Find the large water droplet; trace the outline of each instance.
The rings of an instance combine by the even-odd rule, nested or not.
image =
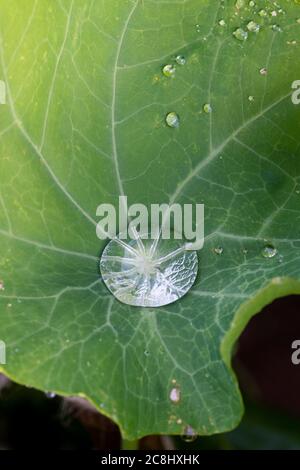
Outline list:
[[[185,442],[189,442],[190,443],[195,441],[197,437],[197,435],[193,428],[189,425],[185,427],[183,433],[182,438]]]
[[[171,112],[167,114],[166,119],[166,124],[170,127],[175,128],[179,127],[180,121],[180,119],[176,112]]]
[[[269,244],[262,249],[262,256],[265,258],[272,258],[277,255],[277,250],[273,245]]]
[[[244,41],[247,40],[248,36],[248,32],[241,28],[237,28],[233,33],[234,37],[238,40],[240,41]]]
[[[171,64],[168,64],[163,67],[162,71],[165,76],[169,78],[174,77],[176,72],[176,68],[175,66]]]
[[[118,300],[129,305],[145,307],[158,307],[172,303],[184,296],[190,290],[196,279],[198,268],[198,260],[196,251],[186,251],[184,240],[168,240],[162,239],[156,244],[154,240],[128,239],[124,241],[117,238],[110,241],[104,250],[100,262],[100,268],[103,279],[107,287]]]

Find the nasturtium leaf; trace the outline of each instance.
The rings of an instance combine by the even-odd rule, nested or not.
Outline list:
[[[153,433],[181,434],[187,425],[201,435],[223,432],[235,427],[242,416],[242,401],[235,376],[230,368],[231,348],[251,316],[276,297],[300,292],[300,107],[292,103],[292,83],[300,78],[300,8],[295,1],[259,1],[236,8],[235,1],[201,0],[0,0],[0,78],[6,85],[6,104],[0,106],[0,237],[1,241],[0,272],[1,285],[0,338],[7,346],[7,360],[1,371],[18,382],[47,391],[87,397],[96,407],[119,424],[124,436],[134,438]],[[199,273],[193,288],[181,300],[161,308],[131,307],[118,302],[101,281],[98,261],[106,243],[96,238],[96,207],[102,203],[118,204],[119,194],[127,194],[129,203],[205,203],[205,241],[199,255]],[[180,125],[169,128],[165,117],[176,112]],[[163,73],[163,66],[175,64],[175,73],[170,78]],[[251,20],[260,25],[259,32],[246,29]],[[233,33],[239,28],[248,33],[241,41]],[[171,401],[175,387],[180,400]],[[266,246],[275,253],[266,256]],[[264,8],[266,17],[257,13]]]

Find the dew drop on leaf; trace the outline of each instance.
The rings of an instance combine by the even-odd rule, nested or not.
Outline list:
[[[260,72],[260,74],[264,76],[267,75],[267,70],[264,66],[263,68],[261,68],[259,72]]]
[[[260,28],[260,25],[254,21],[250,21],[247,25],[247,29],[251,32],[255,32],[255,33],[259,32]]]
[[[265,9],[262,9],[258,12],[259,16],[263,17],[266,17],[267,15],[267,11]]]
[[[254,100],[254,96],[253,95],[249,95],[251,96],[248,96],[248,100],[251,102],[255,101]]]
[[[269,244],[262,249],[262,256],[265,258],[272,258],[276,256],[277,252],[277,250],[273,245]]]
[[[213,251],[214,251],[215,254],[219,255],[223,254],[224,250],[222,247],[215,247]]]
[[[236,39],[240,41],[244,41],[247,40],[248,36],[248,32],[246,31],[242,28],[237,28],[233,33],[233,35]]]
[[[278,25],[277,24],[273,24],[271,27],[274,32],[282,32],[282,28]]]
[[[204,104],[203,109],[205,113],[211,113],[212,111],[212,107],[209,103],[205,103],[207,104]]]
[[[175,59],[177,64],[180,65],[185,65],[186,63],[186,58],[182,55],[177,55]]]
[[[249,5],[251,8],[255,7],[256,3],[255,5],[255,1],[251,0],[249,1]]]
[[[176,404],[180,402],[181,396],[181,392],[179,388],[177,387],[175,387],[171,389],[169,397],[171,401],[171,402]]]
[[[118,237],[109,242],[104,250],[100,260],[100,269],[103,280],[110,292],[122,303],[135,306],[148,307],[158,307],[172,303],[184,296],[191,288],[195,281],[198,270],[198,259],[197,254],[194,250],[187,251],[184,240],[164,239],[158,241],[147,239],[130,239],[122,240]]]
[[[223,27],[227,24],[225,23],[224,19],[220,19],[222,20],[219,20],[218,24]]]
[[[46,392],[45,395],[47,398],[52,399],[56,397],[56,394],[53,392]]]
[[[189,425],[185,427],[182,436],[182,440],[186,442],[190,443],[195,441],[197,437],[197,435],[193,428]]]
[[[165,76],[169,78],[174,77],[176,72],[176,68],[175,66],[171,64],[168,64],[163,67],[162,71],[164,75]]]
[[[171,112],[167,114],[166,119],[166,124],[170,127],[174,128],[178,128],[180,123],[180,121],[179,117],[176,112]]]
[[[245,0],[236,0],[236,1],[235,5],[237,9],[239,9],[245,6]]]

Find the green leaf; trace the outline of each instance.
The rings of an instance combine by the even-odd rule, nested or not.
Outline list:
[[[0,231],[1,243],[0,276],[6,289],[1,291],[1,315],[0,338],[7,344],[7,363],[3,368],[4,373],[23,384],[64,394],[85,396],[120,425],[123,435],[130,439],[153,433],[179,434],[187,424],[201,435],[223,432],[235,427],[242,416],[242,402],[236,381],[229,364],[233,344],[251,316],[276,297],[300,292],[300,163],[299,147],[300,108],[291,102],[291,83],[300,78],[299,46],[300,10],[294,1],[280,1],[281,8],[266,0],[236,9],[234,1],[202,0],[139,0],[65,1],[0,0],[1,60],[0,78],[7,84],[7,104],[0,106],[1,135],[0,150]],[[116,204],[123,190],[130,203],[205,203],[205,246],[199,253],[199,275],[193,288],[182,300],[162,308],[146,309],[127,306],[116,301],[100,280],[98,257],[105,246],[96,236],[96,207],[103,202]],[[238,27],[245,28],[252,19],[262,27],[242,42],[232,34]],[[185,55],[186,65],[176,65],[175,78],[163,76],[162,66],[174,63],[176,54]],[[166,126],[165,115],[175,111],[180,117],[180,126],[174,130]],[[173,405],[168,396],[175,382],[181,391],[181,402]],[[278,253],[270,259],[261,254],[267,243],[274,246]],[[210,104],[212,113],[203,112],[204,104]],[[272,23],[280,26],[282,32],[272,29]],[[267,17],[257,14],[264,7]],[[222,255],[213,250],[222,246]]]

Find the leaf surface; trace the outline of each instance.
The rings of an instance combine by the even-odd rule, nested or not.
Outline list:
[[[187,424],[201,435],[226,431],[237,425],[242,415],[242,401],[230,364],[231,347],[251,316],[276,297],[300,292],[300,108],[291,102],[291,83],[300,78],[299,48],[300,10],[296,2],[284,0],[278,6],[270,1],[257,1],[255,6],[236,7],[234,1],[204,0],[66,0],[62,1],[0,0],[1,61],[0,76],[7,86],[7,104],[0,107],[0,233],[1,243],[0,276],[2,281],[0,338],[7,344],[7,362],[2,371],[20,383],[63,394],[84,396],[119,424],[127,439],[155,433],[181,434]],[[99,257],[105,244],[96,237],[96,207],[102,203],[118,204],[118,195],[127,194],[129,203],[204,203],[206,242],[199,254],[199,274],[193,289],[181,300],[164,308],[146,309],[121,305],[108,291],[99,278]],[[247,41],[238,41],[232,33],[252,20],[262,25],[258,33],[249,32]],[[177,65],[174,79],[163,76],[162,66],[174,63],[178,53],[186,57],[186,65]],[[165,115],[175,111],[181,119],[177,130],[166,127]],[[169,399],[173,386],[181,388],[180,403],[175,405]],[[273,258],[265,258],[261,251],[269,243],[278,251]],[[204,104],[211,104],[212,113],[203,112]],[[258,13],[266,9],[267,17]],[[215,253],[219,246],[223,254]]]

